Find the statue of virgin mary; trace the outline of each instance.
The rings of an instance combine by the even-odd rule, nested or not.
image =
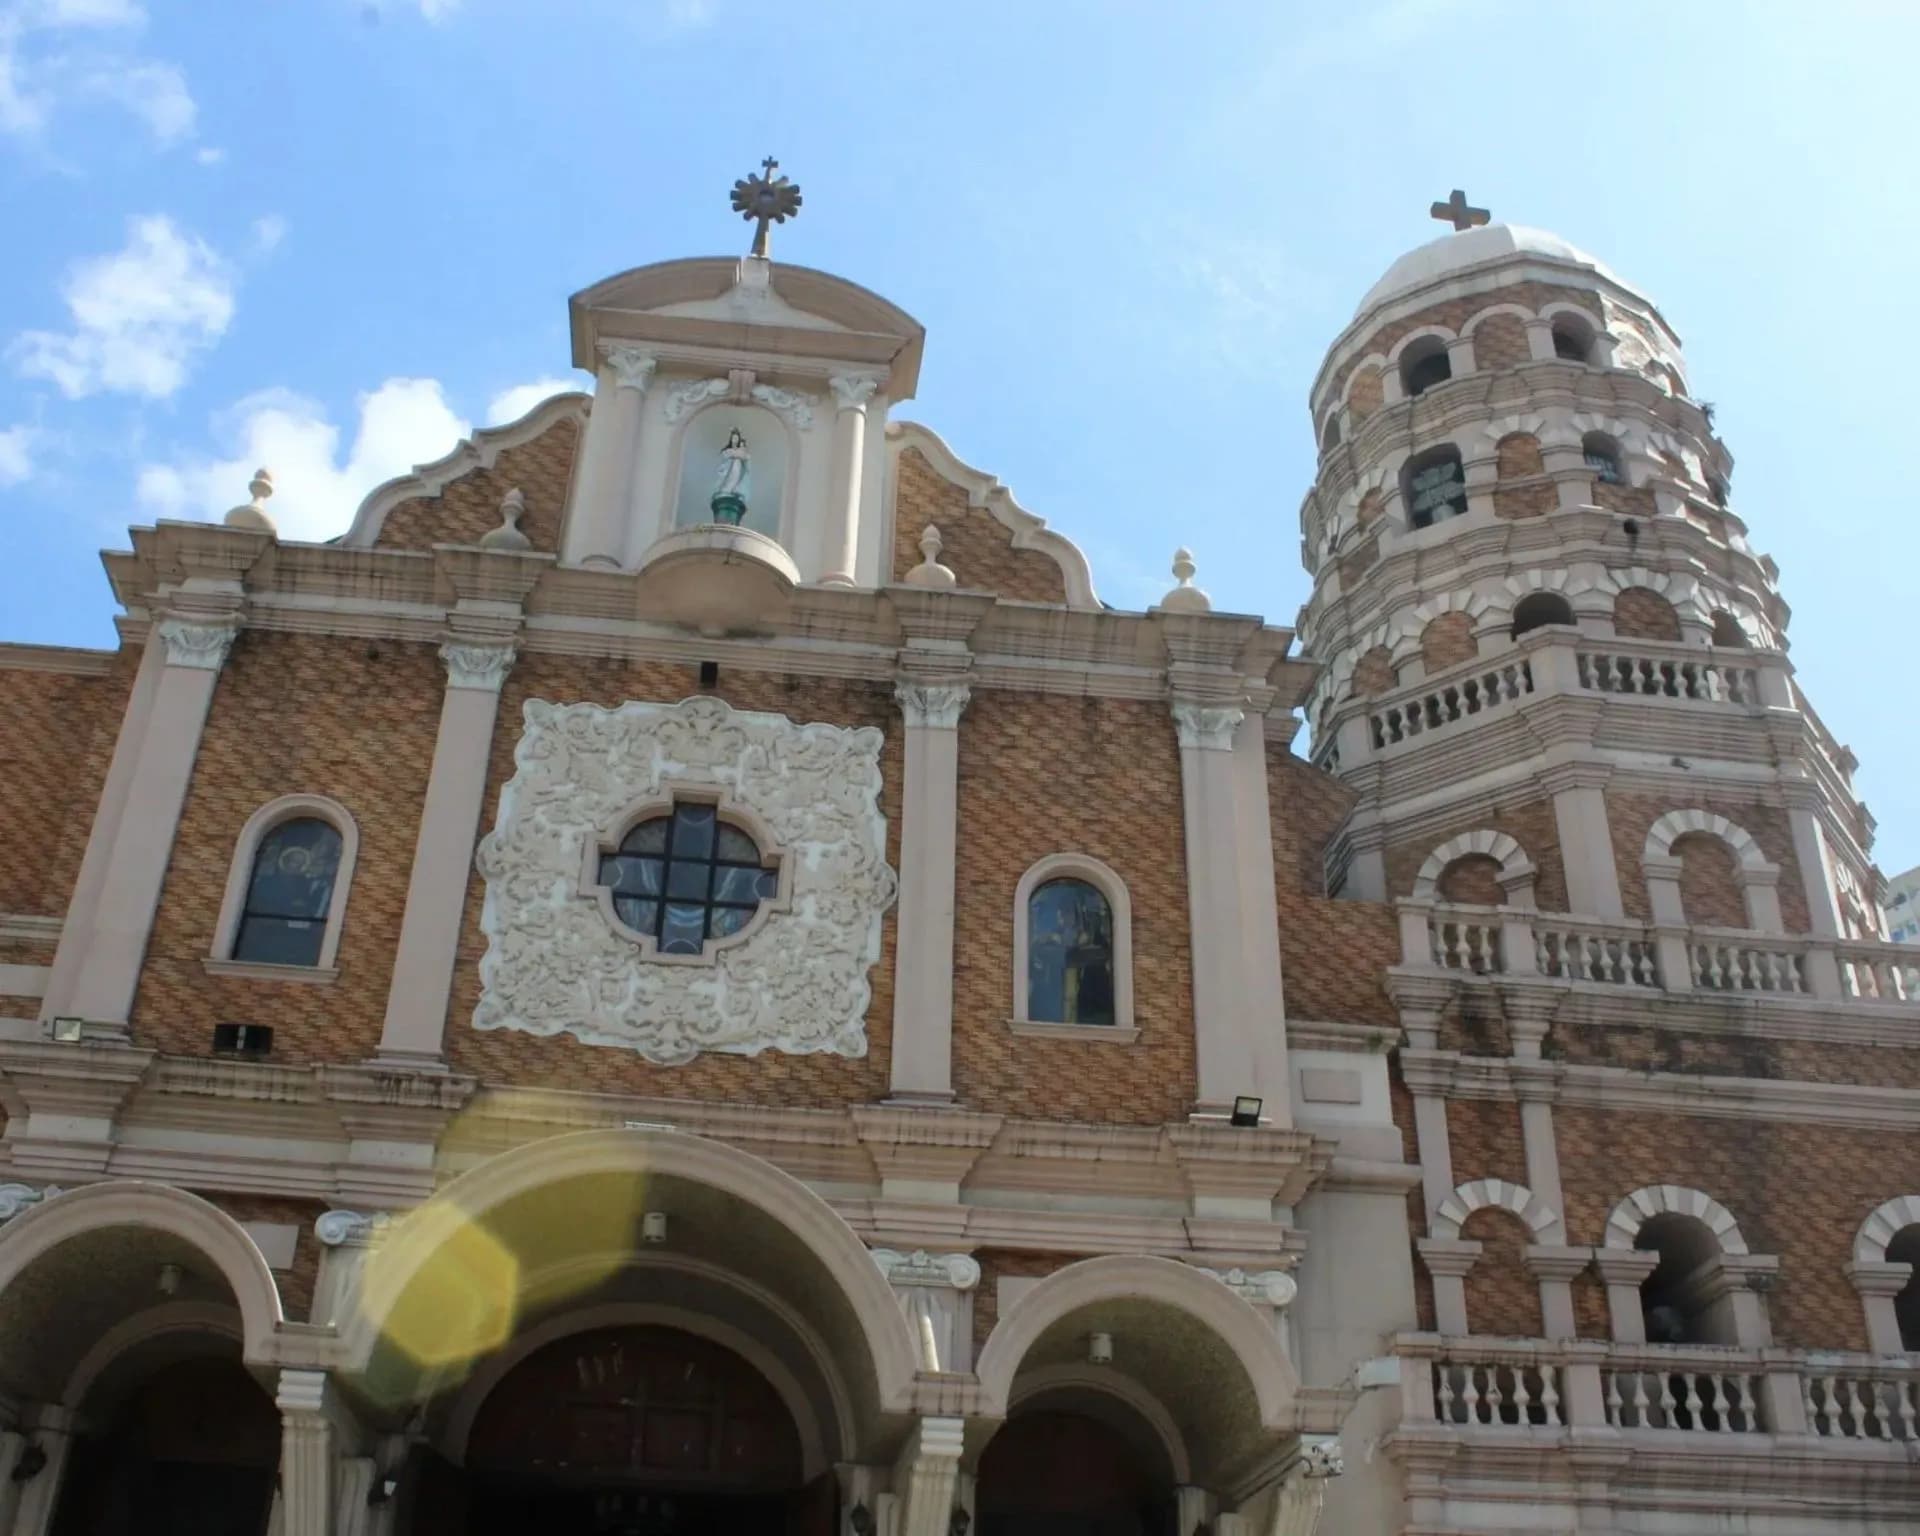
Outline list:
[[[721,452],[710,502],[710,509],[716,522],[738,526],[747,511],[751,490],[751,459],[743,435],[738,428],[733,428]]]

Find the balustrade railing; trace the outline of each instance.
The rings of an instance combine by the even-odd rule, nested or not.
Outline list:
[[[1559,1367],[1551,1361],[1543,1363],[1523,1358],[1508,1360],[1445,1357],[1430,1362],[1436,1416],[1442,1424],[1564,1427]]]
[[[1858,1006],[1920,1009],[1920,948],[1881,942],[1844,941],[1726,929],[1651,925],[1540,912],[1529,909],[1402,900],[1397,904],[1401,919],[1403,964],[1479,976],[1535,975],[1581,983],[1682,993],[1739,996],[1768,995]]]
[[[1868,1371],[1838,1369],[1828,1370],[1812,1363],[1802,1379],[1804,1407],[1809,1428],[1820,1437],[1920,1442],[1920,1394],[1914,1367],[1881,1367]]]
[[[1603,1392],[1608,1424],[1616,1428],[1715,1433],[1758,1432],[1764,1428],[1760,1406],[1762,1377],[1759,1372],[1735,1369],[1700,1369],[1678,1365],[1671,1369],[1603,1369]]]
[[[1749,707],[1760,704],[1758,670],[1751,666],[1732,665],[1705,657],[1650,654],[1615,649],[1597,650],[1582,649],[1576,652],[1577,674],[1581,688],[1598,692],[1681,699]]]
[[[1426,692],[1385,706],[1372,713],[1369,721],[1372,744],[1376,750],[1439,731],[1450,725],[1481,714],[1533,692],[1534,685],[1530,663],[1522,657],[1476,669],[1472,674],[1435,684]]]

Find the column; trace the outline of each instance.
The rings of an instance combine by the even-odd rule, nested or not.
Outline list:
[[[1817,788],[1809,784],[1790,786],[1785,794],[1791,837],[1805,897],[1809,919],[1809,931],[1816,937],[1836,939],[1841,936],[1840,914],[1832,869],[1832,857],[1818,811],[1821,796]]]
[[[1292,1090],[1287,1051],[1284,995],[1267,765],[1267,717],[1262,709],[1251,708],[1236,730],[1232,762],[1236,783],[1237,856],[1232,863],[1241,881],[1237,904],[1242,952],[1243,996],[1254,1061],[1256,1092],[1264,1096],[1266,1118],[1276,1125],[1291,1124]]]
[[[1415,1247],[1431,1277],[1435,1309],[1436,1330],[1446,1337],[1464,1337],[1470,1334],[1464,1289],[1464,1280],[1482,1253],[1483,1245],[1474,1240],[1425,1237],[1416,1240]]]
[[[1616,1342],[1645,1343],[1645,1320],[1639,1287],[1658,1265],[1659,1255],[1655,1252],[1602,1246],[1595,1251],[1594,1263],[1606,1287],[1611,1334]]]
[[[881,380],[871,375],[835,375],[829,381],[836,403],[829,491],[824,528],[820,581],[827,586],[855,586],[865,447],[867,405]]]
[[[971,693],[966,683],[901,681],[895,690],[906,727],[900,889],[896,913],[896,970],[890,1098],[939,1103],[952,1100],[951,1063],[957,802],[958,724]]]
[[[888,1279],[914,1330],[923,1370],[964,1374],[973,1369],[973,1293],[981,1277],[980,1264],[969,1255],[961,1253],[930,1254],[920,1251],[909,1253],[884,1248],[871,1251],[875,1262]]]
[[[280,1372],[276,1400],[282,1416],[282,1444],[279,1483],[282,1536],[335,1536],[332,1524],[334,1485],[334,1427],[329,1410],[330,1387],[325,1371],[284,1369]]]
[[[1552,773],[1549,778],[1570,911],[1576,915],[1618,919],[1624,917],[1605,801],[1599,783]]]
[[[111,866],[113,851],[165,659],[166,646],[157,633],[150,633],[134,680],[75,885],[68,904],[40,1015],[43,1021],[70,1014],[70,998],[91,943],[96,911]]]
[[[1870,1351],[1882,1355],[1902,1355],[1905,1349],[1894,1302],[1912,1276],[1913,1264],[1882,1261],[1856,1261],[1848,1265],[1846,1274],[1862,1300]]]
[[[631,345],[602,342],[600,348],[603,363],[598,375],[595,397],[580,451],[580,469],[573,497],[564,554],[568,563],[616,567],[622,565],[645,395],[658,363],[653,353]]]
[[[96,1022],[124,1025],[128,1018],[212,696],[236,633],[234,621],[170,617],[158,624],[157,635],[164,653],[137,759],[127,784],[126,803],[135,813],[120,818],[110,859],[111,878],[103,883],[84,953],[79,957],[68,1008],[71,1014]]]
[[[893,1487],[901,1506],[895,1536],[951,1536],[950,1523],[958,1489],[959,1463],[964,1441],[965,1421],[959,1417],[921,1417],[906,1441],[894,1468]]]
[[[454,639],[440,647],[448,679],[413,862],[378,1059],[402,1064],[437,1065],[441,1060],[446,1013],[501,687],[516,654],[511,644],[475,643]]]
[[[35,1425],[27,1436],[27,1446],[37,1448],[44,1460],[39,1470],[22,1481],[11,1536],[48,1536],[53,1524],[73,1437],[73,1415],[65,1408],[44,1406],[37,1412]],[[22,1458],[32,1454],[22,1447]],[[17,1462],[12,1475],[22,1470]]]
[[[1233,746],[1245,712],[1239,707],[1176,701],[1173,711],[1181,752],[1197,1080],[1197,1114],[1225,1114],[1238,1094],[1262,1094],[1268,1110],[1284,1116],[1290,1108],[1289,1084],[1265,1093],[1259,1083],[1246,1013],[1250,1001],[1242,993],[1235,806],[1237,790]]]

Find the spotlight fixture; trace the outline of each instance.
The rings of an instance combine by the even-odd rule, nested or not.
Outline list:
[[[640,1232],[642,1243],[657,1245],[666,1244],[668,1221],[667,1213],[660,1211],[648,1211],[643,1214]]]
[[[159,1265],[156,1282],[158,1290],[163,1294],[170,1297],[176,1295],[180,1288],[183,1276],[182,1268],[178,1263],[166,1262]]]
[[[1241,1094],[1234,1099],[1230,1120],[1231,1125],[1237,1127],[1256,1127],[1260,1123],[1263,1100],[1259,1097]]]
[[[49,1029],[51,1038],[56,1043],[78,1043],[82,1038],[85,1019],[78,1017],[56,1017],[50,1021]]]
[[[1113,1338],[1110,1333],[1096,1332],[1089,1336],[1088,1361],[1096,1365],[1107,1365],[1113,1362]]]

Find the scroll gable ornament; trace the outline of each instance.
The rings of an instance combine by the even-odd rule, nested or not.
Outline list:
[[[700,696],[672,706],[632,701],[617,708],[527,700],[513,776],[501,792],[496,826],[479,845],[479,868],[487,884],[481,925],[487,940],[474,1025],[630,1048],[655,1064],[683,1064],[703,1052],[865,1055],[870,969],[880,958],[883,915],[895,898],[898,877],[886,861],[886,819],[880,808],[880,730],[793,722],[779,715],[736,711],[722,701]],[[719,948],[708,965],[662,964],[611,923],[581,876],[594,846],[636,805],[667,802],[675,792],[695,791],[750,811],[764,823],[790,864],[791,899],[739,944]]]

